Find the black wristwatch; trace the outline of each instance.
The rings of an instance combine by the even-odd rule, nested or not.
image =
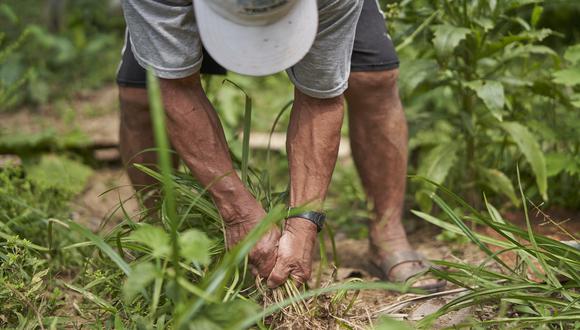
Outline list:
[[[293,218],[299,218],[307,220],[313,223],[317,226],[317,232],[321,231],[323,227],[325,222],[326,216],[324,213],[313,211],[309,211],[294,215],[290,216]]]

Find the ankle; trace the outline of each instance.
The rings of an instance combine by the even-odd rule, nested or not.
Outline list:
[[[385,238],[383,237],[379,238],[370,236],[369,242],[369,246],[370,252],[373,257],[377,257],[383,259],[387,257],[396,251],[402,251],[411,250],[412,248],[406,236],[402,237],[392,238]]]

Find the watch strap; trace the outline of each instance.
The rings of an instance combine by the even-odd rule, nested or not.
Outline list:
[[[324,225],[326,219],[326,215],[324,213],[313,211],[309,211],[301,213],[294,215],[292,215],[291,218],[299,218],[307,220],[313,223],[317,226],[317,232],[321,231]]]

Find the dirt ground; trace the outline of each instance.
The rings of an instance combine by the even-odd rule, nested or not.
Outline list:
[[[60,111],[55,106],[12,113],[0,113],[0,130],[7,131],[16,127],[22,132],[35,132],[52,127],[62,132],[70,129],[71,122],[66,120],[68,108],[74,111],[74,125],[87,135],[92,143],[106,145],[118,145],[118,112],[116,87],[108,86],[98,91],[79,95],[72,101],[59,105]],[[138,208],[132,196],[133,192],[129,185],[129,181],[120,163],[118,151],[113,148],[96,151],[95,157],[99,166],[90,179],[84,192],[74,200],[72,217],[76,220],[85,224],[95,231],[103,226],[103,221],[113,224],[121,220],[122,212],[115,212],[120,201],[126,201],[125,208],[130,212],[135,212]],[[407,299],[418,298],[413,295],[399,295],[391,291],[361,291],[351,312],[353,318],[345,321],[355,324],[371,324],[382,315],[400,319],[417,320],[434,311],[459,293],[453,293],[426,300],[420,300],[403,303]],[[421,225],[410,233],[410,240],[417,249],[430,259],[449,259],[460,258],[477,264],[483,260],[482,254],[471,245],[461,246],[459,255],[457,247],[434,239],[438,232],[436,228],[426,225]],[[340,281],[355,277],[367,280],[375,279],[368,263],[368,243],[364,241],[350,239],[339,233],[335,236],[340,264],[335,277]],[[553,214],[554,220],[573,234],[580,233],[580,215],[564,210],[555,210]],[[571,239],[561,233],[553,223],[547,223],[542,215],[536,212],[532,212],[535,231],[561,239]],[[436,328],[453,325],[472,315],[471,311],[461,311],[450,315],[440,321]],[[525,225],[522,213],[512,212],[504,214],[506,218],[520,225]],[[331,277],[328,269],[322,277],[322,283],[328,282]],[[318,269],[318,260],[313,269]],[[343,156],[348,157],[348,151]],[[455,289],[452,285],[449,290]]]

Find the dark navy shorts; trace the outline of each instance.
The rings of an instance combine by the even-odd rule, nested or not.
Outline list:
[[[380,10],[378,5],[377,0],[364,0],[362,11],[357,25],[355,38],[351,61],[351,71],[358,72],[391,70],[399,67],[399,61],[394,46],[387,32],[384,15]],[[127,35],[125,45],[122,52],[122,59],[117,76],[117,82],[119,86],[136,87],[146,87],[146,71],[137,62],[131,50],[130,42]],[[227,70],[221,66],[203,49],[203,61],[201,69],[201,74],[212,74],[223,75],[227,73]]]

